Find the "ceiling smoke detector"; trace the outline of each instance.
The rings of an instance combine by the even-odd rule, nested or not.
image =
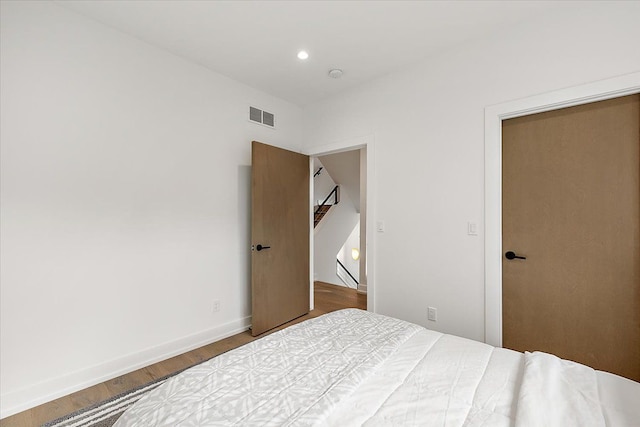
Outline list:
[[[343,71],[340,69],[331,69],[328,74],[329,76],[330,77],[336,79],[340,78],[343,74]]]

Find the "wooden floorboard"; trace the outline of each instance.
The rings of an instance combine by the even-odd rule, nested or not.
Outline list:
[[[354,307],[366,310],[367,303],[366,294],[360,294],[353,289],[321,282],[315,282],[314,291],[314,298],[315,308],[309,313],[257,337],[252,337],[249,330],[183,354],[137,370],[127,374],[63,397],[9,417],[0,420],[0,427],[31,427],[38,426],[81,409],[103,401],[137,387],[187,368],[215,356],[281,329],[311,318],[340,309]]]

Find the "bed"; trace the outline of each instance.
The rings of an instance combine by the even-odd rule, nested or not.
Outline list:
[[[251,425],[396,426],[640,426],[640,383],[600,371],[544,353],[521,353],[450,335],[443,334],[397,319],[356,309],[345,309],[294,325],[214,358],[177,375],[144,397],[123,414],[115,426],[247,426]]]

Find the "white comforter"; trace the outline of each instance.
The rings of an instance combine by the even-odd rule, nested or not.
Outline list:
[[[598,385],[596,373],[592,368],[573,362],[561,359],[552,355],[538,352],[532,353],[526,352],[523,378],[518,397],[516,427],[534,427],[538,425],[575,425],[599,427],[605,427],[605,421],[598,394]]]
[[[599,382],[595,370],[539,353],[526,355],[461,338],[442,334],[399,320],[359,310],[350,309],[328,314],[288,328],[229,352],[188,370],[171,379],[138,402],[121,417],[115,426],[322,425],[345,426],[349,425],[492,426],[557,426],[640,425],[640,384],[609,375],[605,381]],[[611,393],[622,389],[629,400],[638,404],[623,406]]]

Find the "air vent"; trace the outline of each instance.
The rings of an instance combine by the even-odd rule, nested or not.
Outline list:
[[[249,120],[255,123],[261,124],[269,127],[274,128],[275,126],[275,118],[274,114],[270,113],[254,107],[250,106],[249,109]]]
[[[265,111],[263,111],[263,124],[267,125],[268,126],[274,127],[274,115]]]

